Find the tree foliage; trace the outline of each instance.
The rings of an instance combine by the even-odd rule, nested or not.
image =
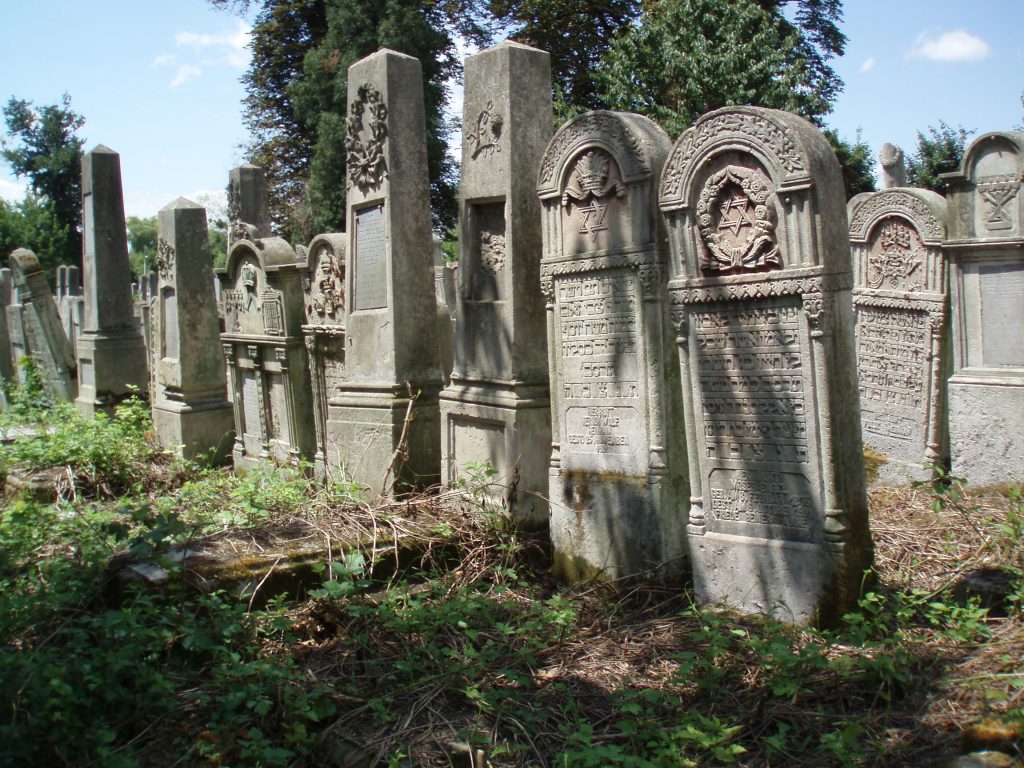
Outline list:
[[[862,138],[860,131],[856,134],[855,142],[851,143],[838,135],[837,131],[829,129],[823,132],[834,150],[841,168],[847,200],[863,192],[873,192],[876,188],[874,174],[874,161],[870,147]]]
[[[944,184],[939,177],[940,174],[958,170],[970,136],[974,131],[969,131],[960,126],[954,129],[944,122],[940,120],[939,127],[927,127],[927,135],[921,132],[917,132],[918,144],[916,152],[907,158],[907,169],[908,183],[912,186],[920,187],[944,194]]]
[[[34,107],[32,102],[12,97],[3,109],[7,127],[7,137],[2,143],[1,155],[17,176],[28,179],[32,195],[18,209],[35,224],[50,223],[53,229],[45,235],[38,236],[48,242],[47,247],[60,249],[56,251],[36,251],[43,264],[81,263],[81,159],[84,140],[75,133],[86,121],[71,109],[70,95],[64,94],[59,104]]]
[[[5,259],[16,248],[27,248],[35,252],[45,272],[52,278],[58,264],[70,263],[64,256],[73,250],[75,242],[80,242],[80,234],[69,225],[61,221],[51,201],[30,191],[20,203],[9,203],[0,198],[0,254]]]
[[[768,10],[752,0],[736,0],[726,3],[715,0],[654,0],[646,8],[637,25],[614,41],[597,76],[605,99],[611,108],[642,113],[659,122],[671,136],[678,135],[703,113],[728,105],[758,105],[791,111],[818,122],[831,109],[830,98],[841,86],[833,72],[830,79],[812,66],[806,55],[813,42],[777,11]],[[828,50],[818,56],[824,62]]]

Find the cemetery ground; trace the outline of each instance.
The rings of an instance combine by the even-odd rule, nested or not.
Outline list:
[[[877,577],[838,630],[809,630],[693,605],[688,590],[623,584],[563,588],[551,582],[547,536],[518,529],[474,492],[490,479],[484,466],[466,488],[374,506],[345,484],[322,485],[294,469],[258,470],[241,475],[175,460],[153,448],[147,405],[130,401],[115,418],[82,419],[68,406],[43,407],[30,382],[3,416],[7,426],[35,424],[36,434],[9,439],[0,450],[7,478],[44,477],[35,487],[5,498],[0,513],[0,765],[198,766],[712,766],[941,765],[961,751],[986,745],[1020,755],[1024,715],[1024,506],[1016,488],[964,491],[955,483],[872,492],[870,501]],[[219,583],[201,579],[190,564],[167,556],[183,547],[236,552],[237,573],[219,570]],[[962,594],[964,577],[981,568],[997,569],[1009,583],[1007,601],[987,606]],[[291,558],[305,558],[304,588],[276,579]]]

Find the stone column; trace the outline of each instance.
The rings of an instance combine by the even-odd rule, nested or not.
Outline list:
[[[219,327],[212,281],[213,273],[205,208],[184,198],[179,198],[158,213],[157,288],[152,299],[155,332],[153,340],[154,390],[152,394],[152,415],[157,438],[162,445],[189,459],[205,455],[216,461],[223,461],[229,456],[233,440],[234,422],[232,406],[226,398],[225,361],[219,345]]]
[[[23,333],[25,346],[37,364],[45,386],[58,400],[72,401],[77,393],[74,357],[62,328],[56,305],[40,263],[32,251],[25,249],[18,249],[11,254],[10,259],[14,280],[22,306]]]
[[[117,403],[129,395],[132,386],[145,395],[148,387],[148,373],[144,340],[134,321],[128,253],[119,159],[119,155],[102,144],[82,157],[82,186],[84,229],[84,304],[83,323],[77,344],[80,385],[76,405],[81,413],[91,415],[98,411],[112,413]]]
[[[265,173],[261,167],[251,164],[243,164],[230,170],[228,187],[229,247],[237,240],[255,240],[271,236]]]
[[[460,199],[461,246],[455,329],[455,359],[451,382],[441,395],[443,483],[452,484],[465,474],[467,465],[489,463],[495,473],[491,492],[499,502],[504,496],[517,520],[543,526],[547,521],[547,453],[537,448],[550,445],[551,434],[544,301],[539,282],[541,250],[540,206],[535,187],[535,173],[553,131],[550,62],[548,53],[507,41],[466,59]]]
[[[403,485],[432,485],[440,481],[440,434],[437,398],[441,383],[433,276],[432,242],[421,68],[418,59],[384,49],[354,64],[349,70],[347,234],[350,267],[346,275],[346,375],[329,402],[329,436],[343,451],[342,461],[350,477],[374,493],[387,492],[396,479]]]
[[[890,143],[884,143],[879,153],[879,160],[882,168],[883,184],[883,189],[889,189],[907,186],[907,174],[902,149]]]

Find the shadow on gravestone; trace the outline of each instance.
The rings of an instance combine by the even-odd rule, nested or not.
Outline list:
[[[538,193],[542,202],[544,247],[540,275],[547,308],[552,410],[552,448],[549,472],[550,533],[554,551],[556,576],[571,581],[595,577],[613,580],[654,571],[663,579],[678,579],[685,571],[685,520],[678,508],[687,497],[682,431],[671,424],[678,410],[679,387],[666,327],[666,248],[656,198],[656,182],[671,144],[665,132],[645,116],[601,111],[585,113],[561,127],[549,143],[539,171]]]
[[[696,598],[702,603],[722,603],[798,623],[832,624],[855,604],[872,557],[868,526],[852,321],[851,274],[844,190],[839,165],[826,139],[807,121],[785,112],[750,107],[729,107],[704,115],[676,141],[661,179],[660,203],[669,224],[673,279],[668,283],[680,360],[692,494],[687,527]]]

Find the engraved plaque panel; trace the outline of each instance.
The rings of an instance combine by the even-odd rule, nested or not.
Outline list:
[[[712,305],[692,315],[692,324],[696,331],[698,375],[702,416],[704,459],[710,493],[707,516],[709,530],[749,536],[809,540],[814,498],[808,475],[809,452],[805,403],[807,386],[800,330],[802,307],[795,297],[757,304]]]
[[[251,370],[241,369],[244,422],[244,433],[249,436],[260,438],[260,411],[263,405],[260,401],[258,383],[256,379],[257,372]]]
[[[562,466],[566,468],[640,475],[646,472],[648,445],[645,404],[641,383],[642,351],[637,318],[640,307],[640,297],[634,272],[619,272],[558,278],[556,282],[556,309],[558,322],[563,413]]]
[[[384,207],[381,205],[355,212],[355,221],[354,256],[353,261],[354,275],[355,311],[387,308],[387,280]]]
[[[931,344],[928,314],[922,311],[883,307],[859,306],[857,313],[857,350],[863,433],[866,444],[882,453],[911,461],[920,461],[926,449],[928,380],[930,375],[929,351]]]
[[[284,375],[280,373],[269,374],[272,411],[272,436],[283,442],[289,442],[290,436],[288,427],[287,400],[287,384]]]
[[[981,265],[979,271],[981,310],[982,358],[984,366],[1024,367],[1024,264],[1009,265]]]
[[[451,424],[452,458],[449,465],[449,482],[455,482],[461,476],[465,476],[468,464],[472,462],[478,463],[489,459],[494,470],[499,473],[508,470],[508,464],[505,454],[506,441],[504,423],[474,418],[465,418],[453,417]],[[508,477],[498,477],[499,482],[508,482]]]
[[[162,311],[163,320],[160,330],[161,334],[162,358],[175,360],[179,359],[179,332],[177,314],[177,297],[174,288],[164,288],[161,293]]]

